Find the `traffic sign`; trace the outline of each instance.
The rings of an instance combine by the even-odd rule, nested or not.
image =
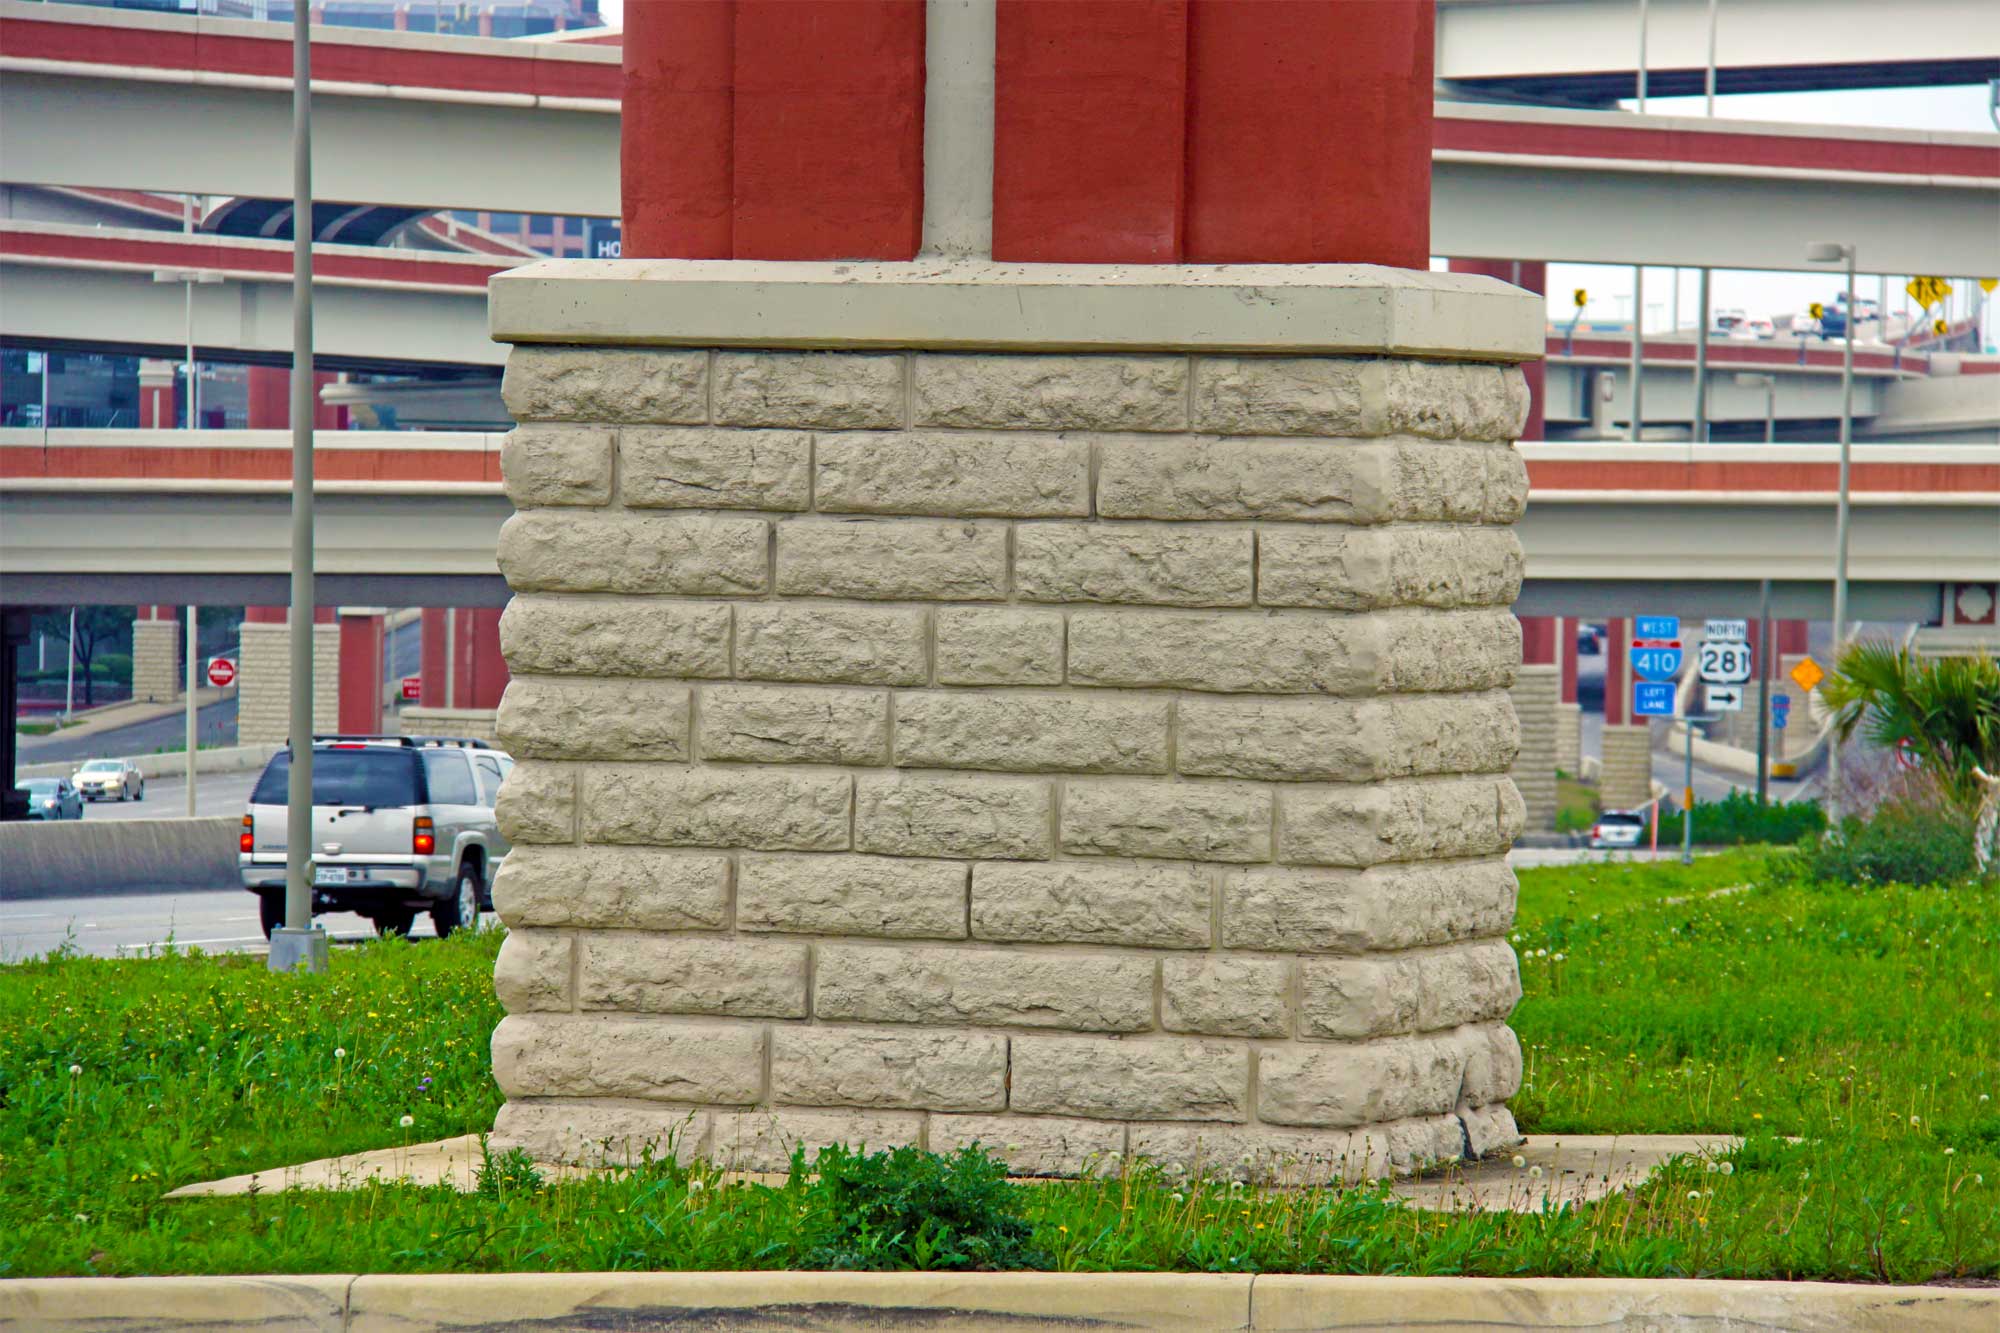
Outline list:
[[[1675,686],[1670,682],[1638,682],[1633,685],[1633,713],[1634,717],[1673,716]]]
[[[209,683],[219,688],[228,686],[235,681],[237,674],[237,666],[234,660],[225,656],[219,656],[210,659],[207,665],[206,674]]]
[[[1948,330],[1947,321],[1941,318],[1933,321],[1933,332],[1935,335],[1942,336],[1946,334]]]
[[[1818,321],[1822,319],[1824,315],[1824,307],[1822,303],[1814,302],[1809,305],[1809,314],[1813,320]]]
[[[1710,709],[1720,712],[1730,712],[1741,711],[1743,704],[1743,691],[1740,685],[1709,684],[1705,690],[1706,703]]]
[[[1680,625],[1678,616],[1640,616],[1633,620],[1632,640],[1676,640],[1680,638]]]
[[[1747,642],[1723,639],[1710,639],[1703,642],[1698,648],[1698,673],[1705,683],[1717,685],[1731,685],[1745,683],[1751,678],[1752,654]]]
[[[1790,696],[1785,694],[1773,694],[1770,701],[1772,725],[1778,729],[1785,729],[1788,724],[1791,701]]]
[[[1670,681],[1678,677],[1684,661],[1684,651],[1680,643],[1676,640],[1660,642],[1633,642],[1630,659],[1634,675],[1641,681]]]
[[[1574,289],[1573,298],[1574,304],[1579,310],[1586,306],[1588,299],[1587,289],[1582,288]]]
[[[1925,309],[1947,298],[1950,292],[1950,286],[1942,277],[1919,275],[1912,277],[1906,286],[1906,292]]]
[[[1748,621],[1744,619],[1707,619],[1704,625],[1704,637],[1713,640],[1748,641]]]
[[[1978,279],[1978,284],[1984,293],[1991,294],[1995,291],[1996,286],[2000,286],[2000,279],[1987,277]]]
[[[406,701],[416,701],[420,699],[421,689],[421,675],[409,675],[401,678],[401,698]]]
[[[1816,687],[1825,676],[1824,670],[1810,657],[1806,657],[1796,665],[1788,674],[1802,689],[1809,691]]]

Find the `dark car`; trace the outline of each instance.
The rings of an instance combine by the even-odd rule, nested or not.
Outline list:
[[[66,778],[29,779],[19,784],[19,789],[26,793],[28,800],[26,818],[34,820],[47,820],[82,819],[84,799]]]

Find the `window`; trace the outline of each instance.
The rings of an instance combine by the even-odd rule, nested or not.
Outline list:
[[[477,806],[480,802],[464,753],[456,750],[438,750],[423,753],[432,804]]]
[[[497,760],[489,755],[477,755],[475,759],[475,768],[480,788],[481,804],[489,808],[494,806],[504,775]]]
[[[315,805],[376,808],[408,806],[418,803],[417,774],[413,755],[408,751],[384,749],[342,750],[315,748],[312,755],[313,801]],[[250,800],[255,805],[284,805],[288,803],[290,751],[281,751],[269,762]]]

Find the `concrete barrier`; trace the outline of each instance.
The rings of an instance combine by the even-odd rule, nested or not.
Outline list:
[[[260,770],[281,747],[272,743],[201,750],[196,751],[196,774],[224,773]],[[108,757],[130,759],[149,780],[171,780],[181,778],[185,772],[185,751]],[[71,777],[86,760],[69,761],[17,766],[16,783],[33,778]]]
[[[32,821],[0,824],[0,901],[84,894],[142,893],[224,888],[238,886],[237,845],[240,815],[193,818],[42,822]]]

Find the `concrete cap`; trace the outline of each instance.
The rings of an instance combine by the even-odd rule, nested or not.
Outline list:
[[[1546,321],[1543,298],[1488,277],[1357,265],[1244,265],[1202,266],[998,264],[986,261],[838,262],[692,260],[547,260],[499,274],[490,283],[493,339],[513,343],[872,349],[917,348],[1016,351],[1153,351],[1290,354],[1362,354],[1514,362],[1542,356]]]

